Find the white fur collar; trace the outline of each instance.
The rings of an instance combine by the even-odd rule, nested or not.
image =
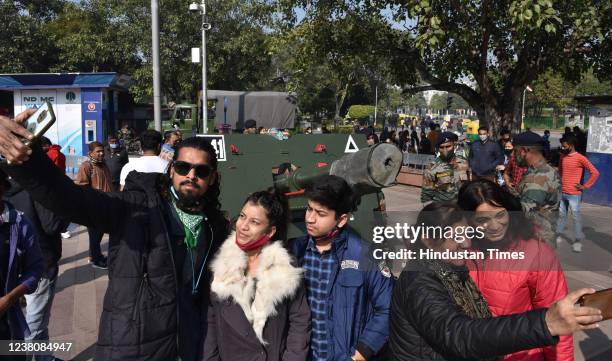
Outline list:
[[[271,243],[264,247],[261,252],[257,269],[256,290],[254,284],[254,279],[246,276],[247,256],[235,243],[235,232],[232,232],[221,247],[217,255],[211,264],[211,269],[213,273],[213,279],[211,289],[219,299],[223,300],[231,298],[242,308],[247,319],[252,325],[257,337],[262,344],[266,344],[262,337],[265,324],[268,318],[277,314],[276,306],[285,299],[294,295],[300,284],[303,270],[290,265],[292,258],[287,250],[278,242]]]

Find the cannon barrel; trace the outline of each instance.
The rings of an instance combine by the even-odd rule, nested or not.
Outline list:
[[[343,178],[359,194],[373,193],[393,184],[401,168],[403,156],[400,150],[392,144],[381,143],[374,146],[362,149],[354,153],[350,153],[335,161],[329,166],[318,168],[300,168],[288,175],[277,177],[274,182],[275,188],[284,192],[291,192],[303,189],[317,176],[325,174],[332,174]]]

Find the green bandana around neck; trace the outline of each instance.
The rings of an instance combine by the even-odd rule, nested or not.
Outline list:
[[[198,242],[199,235],[201,230],[202,222],[204,217],[200,214],[191,214],[186,212],[182,210],[177,206],[174,197],[172,203],[184,227],[185,233],[185,237],[184,241],[188,248],[192,249],[196,247]]]

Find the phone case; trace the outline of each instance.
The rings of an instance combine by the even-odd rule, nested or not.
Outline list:
[[[582,306],[590,307],[598,309],[602,311],[603,320],[612,319],[612,288],[599,291],[592,294],[582,296],[579,303]]]
[[[33,133],[34,137],[32,140],[23,140],[24,144],[29,145],[39,140],[49,129],[55,122],[56,119],[53,108],[51,103],[45,102],[45,109],[48,113],[48,116],[52,119],[46,123],[43,127],[36,128]],[[38,117],[41,115],[34,113],[26,122],[28,125],[33,117]]]

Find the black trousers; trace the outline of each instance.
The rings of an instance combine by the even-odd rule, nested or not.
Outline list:
[[[89,254],[93,263],[104,259],[101,249],[101,241],[103,237],[104,233],[100,231],[95,228],[88,227],[89,243]]]

